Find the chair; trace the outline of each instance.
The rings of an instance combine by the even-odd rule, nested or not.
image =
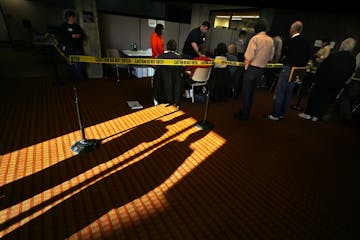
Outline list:
[[[210,85],[211,85],[210,90],[211,94],[210,95],[212,100],[215,101],[221,101],[226,100],[231,97],[232,93],[232,82],[230,76],[230,72],[227,63],[226,64],[227,58],[224,56],[216,56],[215,59],[214,69],[213,72]]]
[[[195,100],[194,96],[195,94],[194,90],[194,87],[203,86],[207,85],[207,83],[210,77],[211,71],[212,68],[210,67],[206,68],[198,67],[194,70],[194,72],[191,78],[192,80],[191,86],[192,92],[193,93],[191,97],[192,97],[192,102],[193,104]]]
[[[120,58],[120,55],[118,49],[107,49],[106,51],[108,59],[109,58]],[[117,81],[118,82],[120,81],[119,76],[119,65],[117,64],[115,64],[114,67],[116,69]]]

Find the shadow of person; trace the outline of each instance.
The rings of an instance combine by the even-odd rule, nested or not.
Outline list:
[[[10,207],[40,193],[75,177],[98,165],[108,161],[119,156],[143,142],[150,142],[159,138],[168,131],[166,127],[188,117],[184,114],[164,122],[157,119],[147,122],[136,127],[116,138],[98,147],[95,151],[84,154],[75,155],[38,172],[11,182],[0,187],[1,197],[0,210]],[[2,229],[0,224],[0,230]]]
[[[121,207],[154,189],[166,181],[193,152],[189,145],[203,137],[209,132],[205,131],[198,131],[189,135],[184,141],[180,142],[176,140],[171,141],[159,148],[143,159],[128,166],[100,180],[58,204],[41,215],[4,236],[4,239],[63,239],[69,237],[98,219],[111,210]],[[184,132],[190,128],[187,128]]]

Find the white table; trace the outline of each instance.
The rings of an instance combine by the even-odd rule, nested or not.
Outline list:
[[[152,53],[151,49],[149,50],[136,50],[138,51],[130,50],[122,50],[123,54],[129,57],[152,57]]]
[[[128,57],[133,57],[148,58],[152,57],[152,53],[151,49],[147,49],[149,50],[136,50],[138,51],[130,50],[122,50],[123,54]],[[128,71],[130,77],[131,75],[131,67],[132,66],[128,65]]]

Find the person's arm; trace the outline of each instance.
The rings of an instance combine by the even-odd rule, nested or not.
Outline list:
[[[70,32],[68,32],[66,27],[65,24],[62,24],[60,28],[60,30],[58,34],[58,41],[60,45],[60,48],[64,51],[65,51],[66,43],[72,38],[71,34],[68,33]]]
[[[81,25],[76,25],[73,27],[77,30],[74,31],[77,33],[72,34],[71,37],[73,38],[77,38],[83,40],[84,40],[84,33],[81,27],[79,26]]]
[[[275,48],[273,44],[270,57],[269,62],[274,62],[274,59],[276,62],[275,55]]]
[[[244,65],[245,70],[247,70],[248,66],[249,66],[252,59],[254,58],[256,46],[255,45],[253,38],[249,41],[249,42],[245,52],[244,58],[245,56]]]
[[[157,49],[160,54],[164,53],[164,46],[163,41],[161,37],[158,37],[157,42]]]
[[[194,50],[197,54],[199,56],[201,56],[201,54],[199,50],[199,48],[196,42],[191,42],[191,45]]]

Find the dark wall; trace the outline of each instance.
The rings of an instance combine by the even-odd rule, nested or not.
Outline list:
[[[312,43],[317,39],[328,38],[336,42],[335,49],[336,51],[339,47],[341,41],[348,37],[354,37],[359,41],[355,52],[359,52],[360,30],[359,24],[360,20],[360,15],[350,12],[343,11],[339,12],[331,11],[327,12],[313,11],[296,10],[276,9],[274,15],[271,31],[275,32],[279,32],[288,37],[290,26],[295,20],[301,20],[304,24],[304,28],[303,33],[304,37]]]

